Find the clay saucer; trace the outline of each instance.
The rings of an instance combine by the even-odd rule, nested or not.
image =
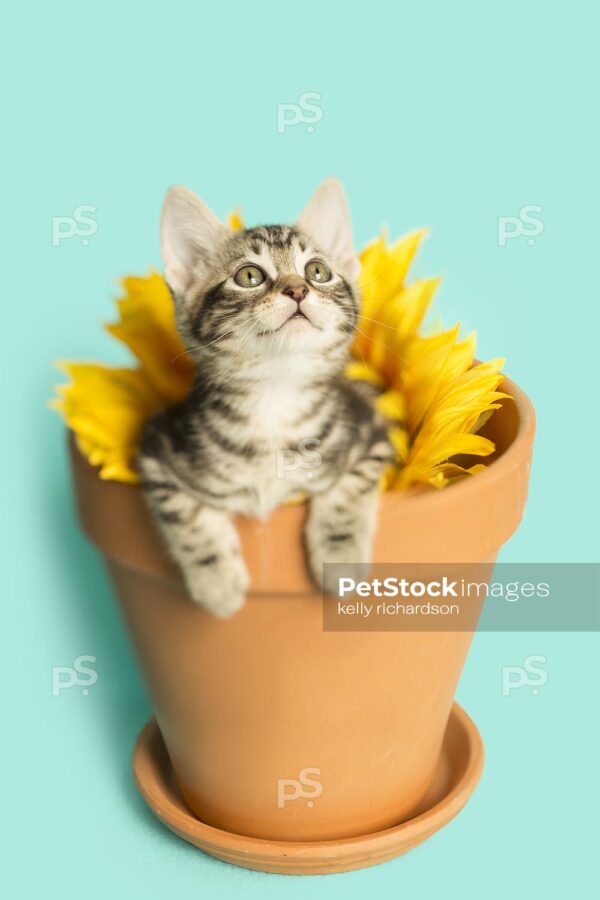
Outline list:
[[[477,727],[461,707],[454,704],[447,728],[436,775],[417,815],[389,829],[356,837],[330,841],[308,842],[290,842],[260,839],[227,832],[203,823],[188,810],[178,791],[170,762],[156,720],[150,720],[139,735],[133,755],[133,768],[139,790],[154,814],[176,834],[208,854],[235,865],[260,871],[284,874],[321,874],[342,872],[369,866],[397,857],[421,843],[449,822],[463,807],[478,783],[483,765],[483,746]]]

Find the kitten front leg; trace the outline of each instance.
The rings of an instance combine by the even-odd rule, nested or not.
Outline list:
[[[342,475],[329,491],[313,496],[305,531],[305,538],[309,568],[316,583],[328,594],[337,595],[339,570],[334,574],[324,568],[325,563],[343,564],[343,576],[359,579],[365,575],[364,564],[370,564],[377,513],[379,493],[379,482],[383,468],[389,460],[389,446],[383,446],[372,449],[349,470]]]
[[[250,581],[241,552],[239,537],[229,515],[223,511],[204,505],[177,485],[165,466],[153,459],[146,458],[140,461],[144,493],[166,542],[171,555],[179,565],[191,598],[213,614],[221,618],[229,617],[243,606]]]

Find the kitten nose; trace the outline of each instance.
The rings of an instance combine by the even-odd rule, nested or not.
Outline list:
[[[309,289],[304,280],[300,276],[292,275],[287,278],[281,289],[281,293],[286,296],[288,296],[297,302],[301,302],[308,293]]]

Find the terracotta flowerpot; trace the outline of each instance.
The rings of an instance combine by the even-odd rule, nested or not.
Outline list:
[[[277,509],[266,524],[239,518],[238,525],[253,584],[246,606],[230,620],[215,619],[189,601],[174,565],[169,562],[137,487],[101,480],[70,442],[80,519],[87,533],[105,555],[150,691],[158,721],[182,796],[201,822],[235,834],[278,841],[331,841],[382,831],[417,814],[434,776],[457,684],[473,633],[463,631],[324,632],[321,599],[305,571],[301,535],[306,508],[293,504]],[[464,563],[491,561],[519,524],[526,499],[534,430],[534,414],[528,399],[507,379],[501,388],[513,396],[489,421],[485,432],[497,442],[497,456],[486,471],[444,490],[383,494],[375,547],[375,562]]]

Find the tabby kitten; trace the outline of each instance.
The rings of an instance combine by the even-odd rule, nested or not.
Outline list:
[[[233,233],[189,189],[173,187],[166,196],[161,219],[161,240],[166,280],[173,297],[178,331],[197,368],[193,389],[185,401],[156,415],[145,425],[138,462],[144,493],[171,553],[182,570],[191,598],[216,615],[227,617],[243,606],[249,580],[232,517],[237,513],[262,519],[287,499],[302,492],[310,493],[310,508],[305,531],[307,561],[314,580],[327,592],[337,592],[324,573],[325,561],[350,566],[370,562],[380,475],[391,454],[385,426],[359,388],[343,376],[358,319],[357,271],[348,206],[342,186],[335,178],[323,182],[294,226],[261,226]]]

